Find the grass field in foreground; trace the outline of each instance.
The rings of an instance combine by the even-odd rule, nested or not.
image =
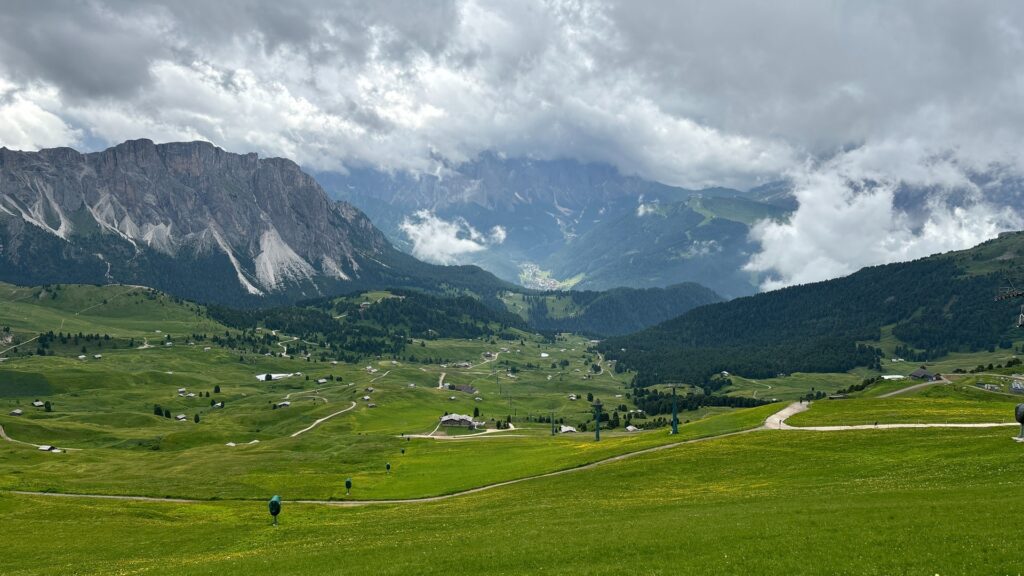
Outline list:
[[[836,434],[763,431],[671,449],[577,473],[532,481],[434,503],[341,508],[285,503],[280,526],[273,529],[264,502],[195,504],[143,503],[0,495],[5,537],[4,573],[10,576],[34,574],[238,574],[255,575],[363,573],[384,574],[480,573],[506,574],[1017,574],[1022,569],[1015,527],[1024,509],[1019,487],[1024,468],[1021,445],[1011,442],[1005,430],[867,430]]]

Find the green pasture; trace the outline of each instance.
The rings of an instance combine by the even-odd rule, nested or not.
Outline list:
[[[902,423],[957,423],[1014,422],[1014,408],[1021,400],[1008,395],[994,394],[969,385],[953,384],[938,384],[889,398],[867,397],[834,400],[821,400],[813,403],[809,410],[791,417],[787,422],[794,426],[851,425]],[[906,387],[915,382],[905,382]]]
[[[1017,574],[1021,563],[1013,528],[1024,507],[1017,491],[1024,468],[1020,445],[1009,441],[1004,430],[866,430],[840,434],[763,431],[677,447],[571,474],[539,479],[437,502],[345,508],[292,503],[287,492],[279,527],[271,527],[265,501],[186,504],[0,495],[0,510],[5,526],[5,574],[231,574],[262,575],[326,573],[425,574],[463,572],[502,574],[824,574]]]

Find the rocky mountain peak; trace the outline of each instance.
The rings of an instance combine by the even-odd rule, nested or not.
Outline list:
[[[235,277],[236,287],[253,296],[285,291],[301,286],[315,294],[322,281],[347,282],[358,279],[366,268],[392,247],[361,211],[346,203],[331,200],[312,177],[291,160],[230,153],[207,142],[184,142],[157,144],[148,139],[131,140],[99,152],[83,154],[66,147],[33,152],[0,150],[0,259],[10,263],[12,269],[26,269],[27,243],[49,245],[54,266],[70,257],[92,277],[100,269],[107,280],[130,281],[154,261],[170,258],[176,261],[226,260]]]

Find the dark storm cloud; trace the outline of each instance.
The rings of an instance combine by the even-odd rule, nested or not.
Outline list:
[[[126,95],[148,81],[150,61],[168,53],[160,38],[144,29],[139,22],[124,19],[109,7],[85,2],[52,3],[15,0],[5,4],[0,13],[0,68],[16,81],[40,80],[54,84],[72,96]]]

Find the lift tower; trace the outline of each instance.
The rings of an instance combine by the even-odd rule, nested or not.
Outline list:
[[[1002,301],[1020,298],[1024,298],[1024,290],[1019,290],[1012,286],[1008,288],[1002,288],[995,298],[995,301]],[[1018,317],[1017,326],[1019,328],[1024,328],[1024,305],[1022,304],[1020,313]]]

